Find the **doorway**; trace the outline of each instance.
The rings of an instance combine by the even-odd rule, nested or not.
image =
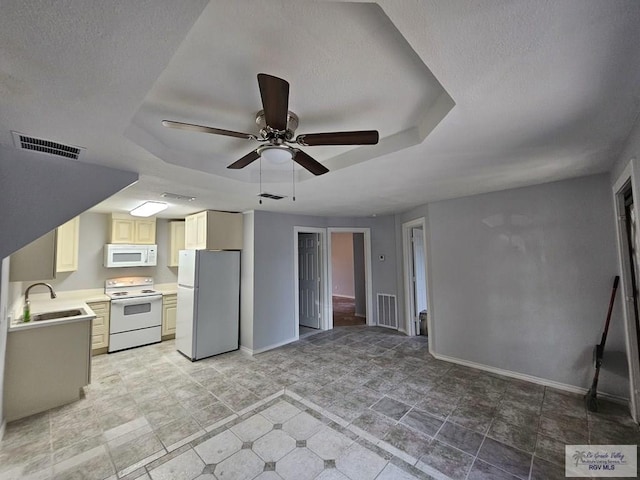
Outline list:
[[[426,223],[423,217],[403,224],[403,243],[405,302],[405,332],[409,335],[424,335],[429,337],[429,346],[431,351],[432,338],[430,334],[433,314],[428,301],[427,260],[426,231]]]
[[[367,321],[366,300],[366,288],[364,250],[364,234],[356,232],[331,232],[332,309],[333,327],[346,326],[366,325]]]
[[[623,308],[625,323],[625,333],[629,373],[631,414],[637,423],[640,419],[640,395],[637,390],[640,383],[640,332],[639,295],[638,291],[639,281],[637,218],[634,202],[634,182],[633,165],[631,161],[614,186],[614,203],[618,220],[618,250],[621,269],[621,277],[623,300]]]
[[[372,302],[371,269],[371,244],[369,228],[328,228],[328,257],[329,261],[328,286],[330,294],[328,299],[331,307],[328,319],[328,328],[338,326],[371,325],[375,324]]]

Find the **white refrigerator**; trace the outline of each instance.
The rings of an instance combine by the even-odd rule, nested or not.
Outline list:
[[[192,361],[239,349],[240,273],[240,251],[180,250],[179,256],[176,333],[176,349]]]

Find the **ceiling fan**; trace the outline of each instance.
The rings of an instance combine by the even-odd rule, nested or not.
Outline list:
[[[231,169],[242,169],[262,156],[278,162],[286,161],[291,159],[315,175],[321,175],[329,171],[326,167],[301,150],[296,146],[343,145],[368,145],[377,144],[379,139],[378,131],[374,130],[333,132],[302,134],[294,138],[295,131],[298,126],[298,117],[288,110],[289,83],[283,79],[260,72],[257,76],[263,108],[256,116],[256,122],[261,128],[258,135],[168,120],[163,120],[162,125],[167,127],[246,139],[261,142],[260,146],[227,167]]]

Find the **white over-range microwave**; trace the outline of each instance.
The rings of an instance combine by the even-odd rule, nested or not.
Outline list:
[[[116,244],[106,244],[104,248],[104,266],[109,268],[118,267],[156,266],[157,262],[157,245],[138,245]]]

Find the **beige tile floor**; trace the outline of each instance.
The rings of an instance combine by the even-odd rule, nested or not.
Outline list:
[[[229,479],[290,480],[451,478],[456,479],[547,479],[564,478],[564,445],[576,443],[606,444],[610,443],[639,444],[640,434],[623,407],[602,401],[600,414],[589,413],[579,396],[439,361],[428,354],[425,338],[408,338],[387,329],[368,327],[344,327],[306,337],[300,341],[254,357],[235,352],[192,363],[176,352],[173,341],[93,358],[93,381],[79,402],[9,424],[0,447],[0,479],[28,478],[39,479]]]

